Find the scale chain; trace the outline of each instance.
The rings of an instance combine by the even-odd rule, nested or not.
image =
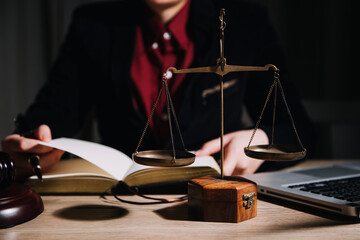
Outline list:
[[[178,132],[183,148],[185,151],[187,150],[185,146],[183,138],[181,133],[179,124],[177,118],[175,110],[171,97],[167,82],[164,79],[165,83],[165,90],[167,93],[167,95],[169,100],[171,113],[172,113]]]
[[[274,80],[270,88],[267,96],[259,118],[255,126],[249,142],[248,147],[249,148],[256,132],[262,119],[263,115],[273,90],[274,90],[274,97],[273,118],[272,131],[271,142],[271,146],[274,142],[274,135],[275,117],[276,105],[277,93],[277,89],[279,86],[281,95],[284,101],[285,106],[291,122],[294,131],[298,142],[301,148],[304,149],[296,128],[294,121],[287,103],[283,89],[279,78],[280,74],[279,75],[279,70],[274,71]]]
[[[169,124],[170,134],[172,143],[173,157],[174,157],[173,162],[176,158],[174,140],[172,128],[171,115],[172,113],[175,123],[176,127],[178,130],[179,136],[184,150],[186,151],[186,150],[183,138],[180,129],[178,121],[176,115],[173,103],[171,97],[167,82],[166,73],[164,73],[163,76],[161,87],[159,91],[158,95],[153,105],[146,124],[143,131],[137,146],[135,152],[138,152],[139,149],[144,137],[148,127],[153,116],[157,105],[162,93],[163,88],[165,88],[165,94],[167,106],[167,113]]]
[[[170,95],[168,87],[166,80],[163,80],[163,81],[165,88],[166,101],[167,107],[167,112],[169,127],[170,134],[171,138],[173,154],[173,158],[171,162],[175,162],[176,156],[174,144],[174,139],[172,129],[172,124],[170,110],[170,103],[169,101]]]
[[[273,119],[272,128],[271,145],[275,144],[274,143],[274,139],[275,125],[276,114],[277,100],[277,92],[278,84],[277,86],[277,81],[278,80],[274,80],[274,94],[273,111]],[[274,75],[279,74],[275,72]],[[275,79],[275,77],[273,78]]]
[[[249,142],[248,147],[250,147],[252,141],[262,119],[263,114],[266,108],[268,102],[270,98],[272,92],[276,84],[276,83],[275,79],[271,86],[267,95],[264,106],[263,106],[259,119],[258,119],[254,128],[254,130],[252,134]]]
[[[297,138],[297,140],[301,148],[304,150],[306,148],[304,148],[297,131],[293,118],[287,103],[285,96],[284,91],[279,79],[279,73],[276,74],[276,71],[274,77],[278,83],[282,97],[284,101],[285,106],[287,110],[287,112],[291,121],[292,126],[294,130],[295,134]]]
[[[137,146],[135,150],[135,152],[138,152],[138,150],[142,142],[146,132],[151,120],[156,108],[158,102],[160,98],[164,85],[164,83],[162,84],[157,97],[153,105],[145,126],[139,141]]]

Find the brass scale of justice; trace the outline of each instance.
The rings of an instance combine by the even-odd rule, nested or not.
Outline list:
[[[181,69],[179,70],[173,67],[169,67],[163,75],[162,84],[157,97],[153,105],[146,124],[135,151],[132,156],[134,161],[140,164],[153,166],[170,167],[176,167],[190,165],[195,161],[195,154],[187,151],[183,140],[168,87],[167,82],[172,76],[172,74],[191,73],[214,73],[219,75],[220,81],[220,160],[221,178],[224,178],[223,170],[224,160],[223,138],[224,132],[223,99],[223,76],[230,72],[251,71],[268,71],[271,67],[274,71],[274,80],[270,88],[263,107],[255,126],[251,137],[248,146],[244,148],[245,153],[248,157],[271,161],[294,161],[305,157],[306,151],[302,144],[296,129],[291,113],[287,104],[282,86],[279,79],[279,69],[272,64],[268,64],[263,67],[251,66],[243,66],[227,65],[224,55],[224,32],[226,25],[224,21],[225,9],[221,9],[219,18],[220,20],[220,55],[215,66]],[[140,146],[155,110],[157,104],[159,100],[163,89],[165,89],[165,93],[170,133],[172,144],[172,150],[155,150],[139,151]],[[288,114],[291,121],[292,127],[297,137],[298,145],[274,144],[274,137],[275,115],[276,110],[277,92],[279,87]],[[274,93],[273,117],[271,143],[267,145],[257,145],[251,146],[251,143],[258,128],[272,92]],[[184,150],[175,149],[171,118],[172,113],[174,120]]]

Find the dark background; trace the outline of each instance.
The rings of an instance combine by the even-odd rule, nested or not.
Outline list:
[[[292,79],[298,88],[302,97],[307,110],[316,125],[316,130],[319,136],[314,157],[319,158],[360,158],[360,148],[358,144],[358,135],[360,135],[360,96],[357,85],[358,56],[359,28],[355,19],[355,1],[313,0],[292,1],[286,0],[251,0],[268,7],[270,16],[284,49],[290,68]],[[0,0],[0,139],[9,134],[13,128],[12,119],[18,112],[23,112],[33,99],[38,89],[45,80],[66,31],[72,11],[76,6],[96,0]]]
[[[301,93],[305,106],[316,125],[319,138],[315,157],[329,158],[355,158],[360,156],[360,150],[358,144],[358,136],[360,132],[360,94],[356,83],[358,79],[356,72],[358,69],[355,55],[358,59],[359,46],[358,21],[354,20],[356,12],[355,1],[340,1],[313,1],[309,0],[297,1],[276,0],[272,1],[256,1],[267,5],[273,22],[285,51],[289,64],[293,80]]]

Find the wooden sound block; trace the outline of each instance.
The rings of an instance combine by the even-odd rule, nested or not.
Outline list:
[[[38,216],[44,210],[44,206],[41,197],[36,192],[32,190],[28,187],[24,185],[14,183],[7,188],[0,190],[0,228],[4,228],[13,226],[30,220]]]
[[[193,220],[201,220],[209,222],[230,222],[237,223],[256,217],[257,213],[257,191],[256,184],[243,178],[233,177],[226,177],[223,179],[217,177],[207,176],[190,180],[188,184],[188,201],[189,217]]]

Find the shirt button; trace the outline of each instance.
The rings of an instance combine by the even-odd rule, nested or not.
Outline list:
[[[162,121],[168,121],[168,114],[166,113],[162,113],[160,118],[161,118]]]
[[[159,46],[157,42],[154,42],[151,47],[153,50],[156,50]]]
[[[163,38],[166,40],[170,40],[171,38],[171,34],[169,32],[165,32],[163,35]]]

